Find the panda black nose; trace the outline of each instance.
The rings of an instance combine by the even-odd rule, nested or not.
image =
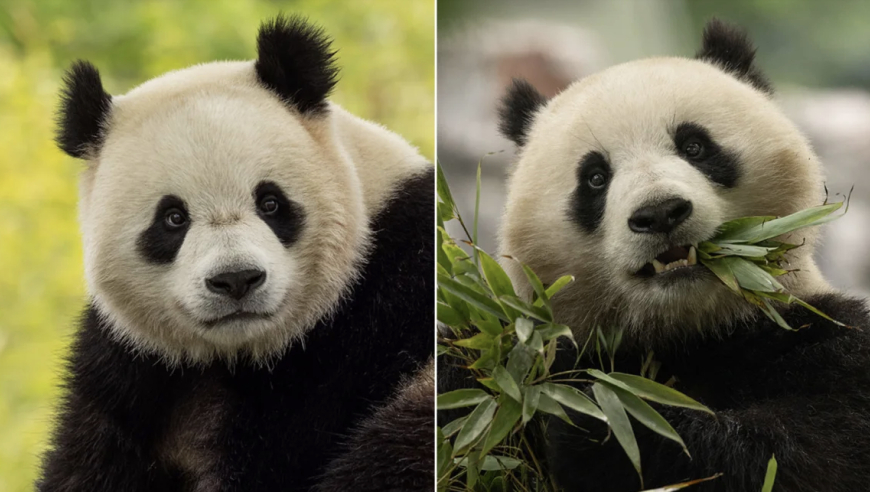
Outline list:
[[[679,198],[672,198],[654,205],[646,206],[637,209],[628,220],[629,228],[633,231],[639,233],[669,233],[682,223],[691,215],[693,208],[690,201]]]
[[[206,285],[209,291],[239,300],[243,297],[250,291],[254,290],[263,284],[266,278],[266,272],[258,270],[249,269],[239,271],[222,273],[214,276],[206,280]]]

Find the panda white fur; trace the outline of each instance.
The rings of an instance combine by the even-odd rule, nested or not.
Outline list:
[[[721,477],[692,490],[760,491],[768,459],[775,454],[779,464],[776,491],[865,491],[870,479],[870,328],[864,303],[835,292],[824,280],[812,258],[815,233],[799,231],[786,240],[803,245],[789,256],[790,267],[799,270],[782,278],[788,290],[853,328],[841,328],[799,307],[779,308],[792,327],[810,326],[795,332],[784,331],[730,291],[692,257],[691,246],[712,236],[721,222],[747,215],[785,215],[824,201],[822,170],[808,142],[772,101],[772,88],[753,62],[755,51],[743,32],[714,20],[705,29],[702,48],[695,59],[653,58],[618,65],[578,81],[548,102],[526,82],[516,81],[503,100],[501,130],[518,144],[519,159],[512,173],[500,237],[501,251],[531,266],[547,284],[566,274],[577,279],[553,300],[557,320],[572,327],[581,341],[595,326],[626,328],[615,370],[636,373],[649,349],[662,364],[659,380],[676,379],[676,388],[708,405],[717,416],[671,407],[658,408],[686,442],[691,459],[672,443],[636,424],[646,488],[724,473]],[[573,415],[582,432],[553,418],[548,427],[546,443],[550,472],[565,491],[628,491],[642,488],[630,462],[614,439],[607,440],[603,424]],[[530,290],[516,261],[504,263],[515,282]],[[566,350],[561,368],[571,368],[575,355]]]
[[[117,97],[105,93],[97,70],[87,62],[76,62],[67,74],[60,115],[59,146],[69,154],[87,160],[80,187],[80,214],[90,306],[84,316],[72,349],[66,396],[38,486],[43,491],[222,490],[308,490],[322,480],[321,490],[380,490],[385,482],[410,490],[431,483],[431,469],[394,465],[379,469],[371,455],[344,456],[347,439],[361,439],[354,429],[378,418],[377,410],[432,356],[433,167],[397,134],[350,114],[326,99],[338,77],[329,40],[322,31],[298,17],[278,17],[260,27],[257,61],[208,63],[166,74]],[[406,430],[406,447],[432,450],[432,397],[421,390]],[[361,459],[356,476],[330,477],[329,460]]]

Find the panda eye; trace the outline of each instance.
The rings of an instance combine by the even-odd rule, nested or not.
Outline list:
[[[588,178],[588,182],[591,187],[597,189],[601,188],[605,185],[607,180],[606,176],[602,173],[596,173]]]
[[[270,195],[265,197],[260,201],[259,206],[262,213],[266,215],[271,215],[275,214],[278,210],[279,206],[278,200],[273,196]]]
[[[700,158],[703,154],[705,149],[703,145],[699,141],[695,140],[690,140],[683,145],[683,153],[688,157],[694,159]]]
[[[186,214],[182,211],[176,208],[174,208],[167,211],[165,215],[165,223],[171,228],[176,229],[182,227],[186,224],[188,220]]]

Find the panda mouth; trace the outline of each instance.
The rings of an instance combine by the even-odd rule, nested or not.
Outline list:
[[[223,324],[236,321],[250,321],[268,318],[270,315],[266,314],[246,311],[236,311],[236,312],[211,320],[205,322],[206,326],[213,327]]]
[[[697,256],[696,245],[685,245],[683,246],[674,246],[656,256],[651,262],[645,264],[638,272],[639,275],[651,277],[680,269],[691,267],[697,265]]]

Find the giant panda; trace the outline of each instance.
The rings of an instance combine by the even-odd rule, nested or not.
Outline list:
[[[516,80],[506,93],[500,112],[502,132],[518,145],[518,156],[511,173],[500,235],[500,253],[518,259],[503,264],[526,297],[533,293],[518,262],[528,264],[547,284],[566,274],[577,279],[552,299],[556,321],[571,326],[580,342],[596,327],[626,330],[614,364],[617,371],[639,374],[643,357],[651,351],[661,364],[658,378],[711,408],[716,415],[673,407],[656,407],[685,441],[690,457],[676,444],[634,422],[642,463],[643,487],[650,488],[723,474],[690,490],[704,491],[760,491],[771,456],[779,462],[775,491],[867,491],[870,475],[870,324],[865,302],[838,292],[824,280],[812,258],[816,232],[800,230],[784,239],[801,245],[787,259],[794,272],[781,279],[788,290],[849,327],[840,327],[797,306],[777,306],[785,319],[800,331],[785,331],[727,288],[697,261],[694,245],[711,237],[723,221],[750,215],[786,215],[825,201],[822,167],[807,140],[776,106],[771,84],[754,62],[755,49],[743,30],[714,19],[706,25],[696,58],[651,58],[621,64],[581,79],[548,101],[527,82]],[[542,446],[553,480],[564,491],[638,491],[642,483],[624,452],[602,423],[573,414],[574,428],[555,418],[547,423]],[[564,350],[553,371],[572,367],[576,353]]]
[[[168,73],[115,97],[105,92],[97,68],[86,62],[75,62],[66,75],[59,118],[58,144],[67,154],[87,161],[80,183],[80,218],[89,301],[72,345],[66,391],[36,487],[43,491],[140,491],[425,490],[432,482],[433,404],[430,358],[433,352],[433,167],[409,143],[381,126],[354,116],[327,99],[339,75],[328,36],[302,17],[279,16],[260,26],[256,61],[208,63]],[[391,417],[400,439],[378,441],[365,431]],[[402,453],[405,461],[382,462],[387,452]],[[372,453],[354,452],[359,444],[374,445]]]

